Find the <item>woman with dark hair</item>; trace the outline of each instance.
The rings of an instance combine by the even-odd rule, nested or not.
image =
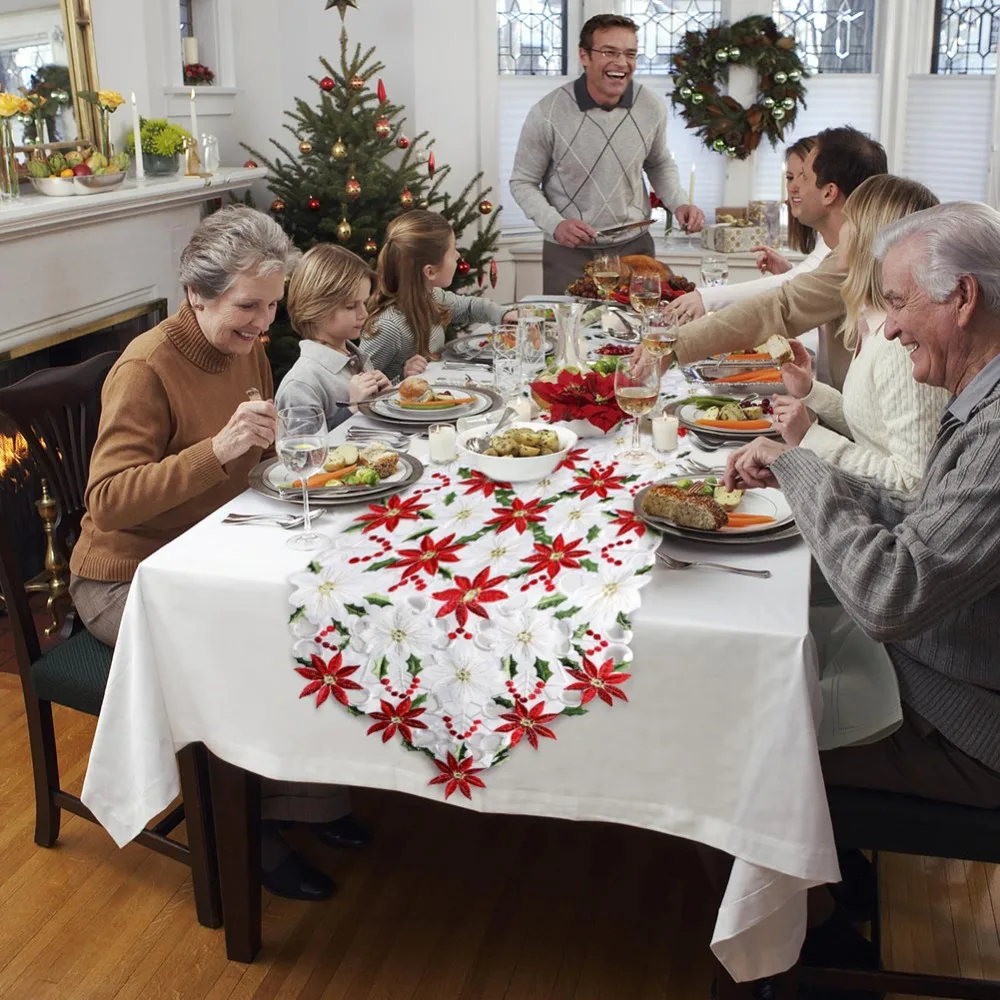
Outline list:
[[[700,288],[676,298],[671,306],[679,322],[685,323],[749,297],[755,296],[771,290],[799,274],[814,270],[830,251],[816,231],[799,220],[798,182],[805,159],[815,146],[815,137],[809,136],[798,140],[786,149],[786,178],[788,190],[788,243],[791,248],[808,256],[794,266],[781,254],[766,246],[754,248],[758,251],[757,266],[765,276],[758,279],[728,285]]]

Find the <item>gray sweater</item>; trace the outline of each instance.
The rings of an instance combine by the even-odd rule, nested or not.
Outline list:
[[[551,241],[556,227],[564,218],[579,218],[598,230],[649,218],[650,203],[643,178],[644,169],[657,195],[672,210],[689,200],[679,182],[677,167],[666,145],[667,118],[664,103],[648,88],[631,82],[618,105],[608,110],[596,104],[587,89],[584,76],[549,93],[531,109],[522,128],[510,181],[510,192],[523,211]],[[634,240],[637,229],[595,241],[602,246]]]
[[[945,411],[921,484],[910,493],[892,491],[874,481],[841,472],[806,449],[796,448],[781,455],[771,467],[823,572],[846,611],[870,637],[885,644],[898,673],[901,698],[955,746],[997,772],[1000,765],[1000,527],[1000,357],[981,371]]]
[[[300,356],[282,380],[276,394],[275,404],[278,409],[298,405],[315,405],[321,407],[326,415],[328,428],[332,428],[352,415],[348,407],[350,377],[373,367],[355,343],[348,342],[349,357],[320,342],[303,339],[300,343]]]
[[[361,351],[370,359],[372,367],[382,372],[391,380],[401,376],[406,362],[417,353],[415,336],[402,312],[393,305],[380,314],[375,322],[372,336],[365,335],[360,342]],[[449,308],[454,326],[463,327],[476,322],[499,324],[506,311],[504,306],[487,299],[469,295],[461,295],[435,288],[433,294],[436,302]],[[440,353],[445,343],[445,330],[440,324],[432,328],[429,344],[429,352],[435,355]]]

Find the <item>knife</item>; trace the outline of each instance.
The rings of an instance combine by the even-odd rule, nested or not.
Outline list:
[[[642,228],[653,224],[655,220],[653,218],[649,218],[639,222],[622,225],[602,230],[596,232],[596,237],[603,237],[622,232],[636,228]]]

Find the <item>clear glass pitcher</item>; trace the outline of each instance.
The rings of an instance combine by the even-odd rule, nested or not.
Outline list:
[[[573,367],[583,369],[587,367],[587,350],[580,324],[581,318],[587,307],[586,303],[576,302],[560,302],[555,305],[555,312],[557,331],[557,340],[555,364],[558,368]]]

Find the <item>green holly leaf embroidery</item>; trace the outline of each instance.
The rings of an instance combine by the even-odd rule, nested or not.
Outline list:
[[[391,606],[392,602],[378,594],[373,594],[371,595],[367,595],[363,598],[369,603],[376,606],[381,607]]]
[[[493,699],[494,703],[509,710],[514,710],[514,703],[510,700],[496,695]]]
[[[544,598],[536,605],[536,610],[544,610],[551,607],[555,607],[562,603],[567,599],[565,594],[556,593]]]
[[[588,710],[581,706],[576,706],[574,707],[570,707],[564,708],[560,714],[567,716],[579,716],[587,714]]]
[[[554,613],[554,617],[561,620],[564,619],[569,618],[583,610],[579,607],[575,606],[567,609],[562,609]]]
[[[305,607],[298,607],[291,615],[289,619],[289,623],[291,623],[304,619],[305,611]]]
[[[345,609],[350,613],[359,617],[367,615],[367,609],[362,606],[353,604],[345,604]]]
[[[435,529],[435,527],[428,527],[430,528],[423,529],[408,536],[403,540],[410,541],[417,540],[432,533]]]
[[[536,673],[541,681],[544,683],[548,681],[552,676],[552,672],[547,661],[536,658],[534,666]]]
[[[599,569],[598,565],[591,560],[585,559],[580,559],[580,566],[591,572],[597,572]]]
[[[631,622],[629,617],[623,612],[619,612],[615,620],[618,625],[625,629],[631,629]]]
[[[411,675],[415,677],[420,673],[422,668],[420,659],[412,654],[408,657],[407,664],[407,670]]]
[[[444,506],[449,506],[456,501],[456,492],[450,492],[445,496],[444,501]]]
[[[592,542],[600,536],[601,530],[599,526],[595,525],[587,532],[586,538],[588,542]],[[610,513],[606,511],[603,513]]]

